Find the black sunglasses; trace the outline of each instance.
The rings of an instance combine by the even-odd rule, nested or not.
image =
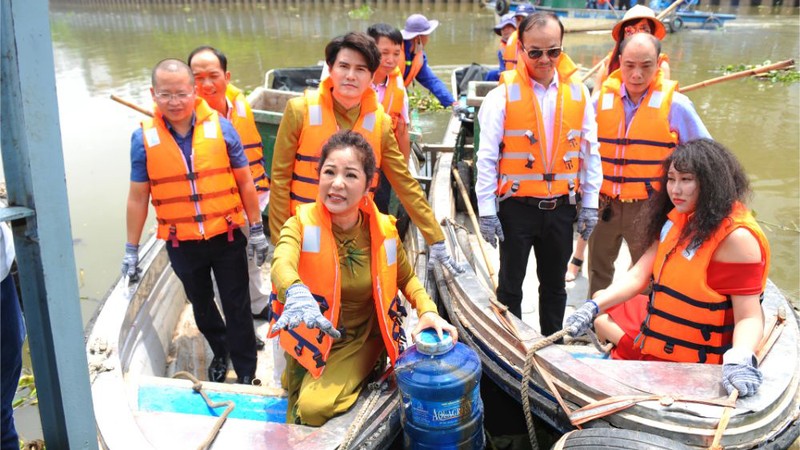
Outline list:
[[[525,51],[527,55],[530,59],[540,59],[545,52],[549,58],[558,58],[563,51],[563,47],[555,47],[547,49],[538,49],[526,50],[523,45],[523,51]]]

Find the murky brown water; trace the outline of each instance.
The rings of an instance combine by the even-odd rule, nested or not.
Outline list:
[[[401,26],[409,13],[420,12],[443,22],[432,37],[428,52],[432,65],[461,65],[473,62],[496,64],[497,38],[491,30],[495,20],[493,12],[471,4],[382,4],[368,20],[348,18],[348,7],[312,3],[295,6],[178,6],[108,7],[51,5],[51,21],[64,152],[76,259],[80,274],[83,315],[87,320],[117,275],[125,236],[125,205],[129,176],[129,138],[142,116],[107,99],[113,93],[148,106],[151,67],[165,57],[185,58],[194,47],[208,43],[227,53],[234,83],[249,90],[263,83],[264,73],[271,68],[309,65],[323,59],[323,49],[330,37],[380,21]],[[752,205],[761,220],[768,224],[773,256],[771,279],[797,303],[800,292],[800,231],[800,84],[787,85],[741,80],[696,91],[689,94],[713,136],[735,150],[752,177],[755,194]],[[686,85],[718,75],[714,70],[721,65],[797,59],[800,55],[800,23],[796,10],[789,15],[741,16],[721,31],[684,31],[667,37],[663,48],[671,57],[673,77]],[[579,63],[590,66],[609,50],[609,34],[566,35],[566,51]],[[18,413],[19,427],[26,439],[40,435],[34,411]],[[751,14],[770,13],[765,9],[746,11]]]

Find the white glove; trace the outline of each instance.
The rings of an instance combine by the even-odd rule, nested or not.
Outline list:
[[[300,284],[296,284],[289,287],[286,291],[286,298],[284,310],[274,327],[278,329],[292,329],[298,327],[302,321],[308,328],[317,328],[335,339],[341,338],[341,333],[335,329],[332,323],[323,316],[316,301],[307,286]]]
[[[566,319],[565,326],[568,330],[569,335],[574,338],[583,334],[590,328],[595,317],[599,311],[597,304],[592,300],[587,300],[583,305],[578,308],[575,312]]]
[[[751,352],[734,346],[723,354],[722,383],[729,395],[733,392],[734,389],[738,390],[740,398],[755,394],[763,381],[763,376],[761,372],[755,365],[755,355]]]
[[[598,221],[598,208],[593,208],[583,207],[580,211],[577,222],[577,230],[583,240],[588,241]]]
[[[439,262],[449,270],[454,273],[459,274],[465,272],[466,269],[456,264],[447,249],[445,241],[440,241],[430,245],[430,258]]]
[[[258,223],[250,226],[250,235],[248,240],[247,249],[248,256],[254,259],[256,265],[260,267],[266,260],[269,248],[268,241],[264,233],[262,223]]]
[[[131,284],[138,281],[141,269],[138,268],[138,261],[139,263],[138,253],[139,245],[135,244],[125,243],[125,254],[123,260],[121,269],[122,275],[128,277]]]
[[[497,215],[491,215],[489,216],[483,216],[479,218],[479,226],[481,235],[485,241],[495,248],[497,247],[497,242],[495,236],[502,242],[504,239],[504,233],[501,224]]]

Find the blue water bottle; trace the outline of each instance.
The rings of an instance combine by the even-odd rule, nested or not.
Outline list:
[[[444,332],[444,339],[440,340],[435,330],[427,328],[417,336],[416,344],[401,354],[395,368],[398,383],[402,396],[402,421],[404,432],[404,445],[406,449],[482,449],[484,445],[483,422],[483,406],[479,391],[481,368],[480,360],[473,350],[461,343],[454,344],[449,333]]]

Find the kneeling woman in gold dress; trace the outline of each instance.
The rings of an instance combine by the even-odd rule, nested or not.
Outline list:
[[[319,163],[319,192],[315,203],[298,206],[295,215],[284,224],[274,253],[271,274],[278,301],[274,301],[270,337],[279,334],[281,346],[287,352],[287,364],[283,382],[289,393],[287,422],[319,426],[334,416],[348,410],[355,402],[366,378],[387,354],[392,365],[406,343],[401,321],[407,313],[397,297],[399,288],[417,311],[420,320],[412,336],[427,328],[433,328],[441,335],[445,330],[457,339],[457,330],[437,314],[436,307],[415,275],[400,242],[394,218],[380,213],[371,199],[369,185],[376,172],[374,153],[367,141],[357,132],[345,131],[334,134],[322,148]]]

